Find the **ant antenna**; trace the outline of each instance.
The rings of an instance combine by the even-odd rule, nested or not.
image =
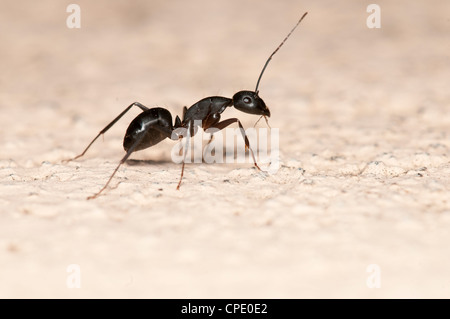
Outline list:
[[[261,78],[268,64],[272,58],[273,56],[281,47],[290,36],[304,18],[308,13],[309,12],[305,12],[302,16],[297,23],[281,43],[269,57],[264,66],[258,79],[255,91],[256,93],[257,95],[258,93],[258,89]]]

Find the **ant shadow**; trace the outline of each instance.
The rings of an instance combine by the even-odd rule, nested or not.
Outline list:
[[[161,159],[157,160],[145,159],[146,160],[140,159],[128,159],[126,162],[126,164],[130,166],[149,165],[162,165],[170,163],[174,164],[172,163],[174,162],[169,159]]]
[[[173,161],[169,158],[162,158],[157,160],[151,159],[127,159],[125,163],[130,166],[153,165],[161,165],[174,164],[178,165],[182,163],[177,163]],[[229,163],[230,159],[235,161],[239,156],[235,146],[223,146],[221,153],[222,156],[218,157],[219,162],[213,162],[216,163]],[[205,160],[203,155],[200,159],[192,155],[191,159],[187,158],[186,160],[186,164],[199,163],[204,163],[208,164]],[[246,158],[250,152],[248,150],[245,150]],[[215,154],[215,151],[212,152]],[[209,163],[210,164],[214,163]]]

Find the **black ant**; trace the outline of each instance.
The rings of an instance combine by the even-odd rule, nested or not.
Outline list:
[[[250,91],[244,90],[236,93],[231,99],[219,96],[214,96],[205,98],[192,105],[190,108],[184,107],[182,121],[177,115],[172,126],[172,115],[168,110],[159,107],[151,108],[150,109],[138,102],[132,103],[110,123],[98,133],[98,135],[93,139],[82,153],[70,160],[78,159],[83,156],[100,135],[105,133],[124,115],[134,106],[139,107],[143,112],[138,115],[130,124],[127,130],[124,138],[123,145],[126,154],[121,160],[104,186],[95,194],[86,199],[93,199],[100,195],[107,187],[118,170],[120,166],[124,163],[133,152],[145,149],[157,144],[166,138],[177,140],[184,137],[187,132],[186,150],[187,149],[189,138],[195,135],[198,129],[195,124],[201,122],[201,126],[204,131],[210,128],[214,128],[221,130],[234,123],[238,124],[243,138],[245,142],[245,147],[250,150],[255,167],[259,170],[261,170],[257,163],[244,129],[238,118],[232,118],[220,121],[221,114],[229,107],[233,106],[238,110],[246,113],[258,115],[265,118],[270,117],[270,112],[264,101],[260,98],[258,89],[261,78],[268,64],[274,55],[281,47],[307,14],[307,12],[302,15],[297,23],[267,60],[260,74],[254,91]],[[185,163],[185,159],[183,159],[181,175],[177,187],[179,190],[183,176]],[[179,134],[180,129],[185,131]]]

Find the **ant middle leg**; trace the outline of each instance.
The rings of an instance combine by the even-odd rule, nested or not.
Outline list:
[[[138,145],[140,144],[143,139],[145,135],[145,131],[133,144],[127,151],[126,155],[123,157],[104,186],[95,194],[86,198],[89,199],[87,200],[94,199],[100,195],[108,186],[120,167],[129,157],[135,150]]]
[[[193,122],[189,120],[186,131],[187,132],[186,141],[185,145],[183,149],[183,156],[182,167],[179,181],[176,189],[179,190],[184,175],[185,163],[186,157],[188,152],[188,148],[190,147],[189,141],[191,137],[192,134],[195,134],[195,132],[193,128]],[[180,135],[179,138],[182,139],[184,135]]]
[[[166,119],[156,118],[152,117],[146,118],[147,113],[143,112],[131,123],[129,128],[127,131],[125,138],[127,142],[124,141],[124,147],[126,154],[122,159],[104,186],[99,192],[92,196],[88,197],[88,199],[94,199],[105,190],[120,167],[128,158],[133,152],[151,147],[166,138],[172,138],[173,128],[167,126]],[[142,125],[146,127],[143,131],[141,129]],[[135,123],[140,124],[135,126]]]

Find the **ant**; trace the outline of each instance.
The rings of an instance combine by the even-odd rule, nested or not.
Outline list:
[[[169,111],[161,107],[149,108],[138,102],[132,103],[110,123],[98,133],[81,154],[67,161],[75,160],[83,156],[100,135],[105,133],[124,115],[134,106],[139,107],[142,111],[130,124],[127,128],[123,143],[126,154],[121,160],[104,186],[95,194],[86,199],[95,199],[105,190],[120,167],[129,157],[134,152],[145,149],[157,144],[166,138],[173,140],[178,140],[184,137],[186,131],[187,135],[185,150],[187,149],[190,137],[194,136],[198,129],[197,123],[201,123],[201,127],[205,131],[210,128],[221,130],[234,123],[238,124],[247,149],[249,149],[256,169],[261,170],[256,161],[243,127],[238,118],[232,118],[220,121],[221,115],[227,107],[234,107],[239,111],[264,117],[268,125],[267,117],[271,117],[270,111],[263,100],[259,96],[258,87],[263,74],[268,64],[274,55],[281,47],[309,12],[305,12],[293,28],[266,61],[260,74],[254,91],[243,90],[238,92],[231,98],[217,96],[205,97],[188,108],[184,106],[182,120],[177,115],[172,125],[172,116]],[[186,152],[185,151],[180,178],[177,187],[179,190],[184,172]]]

